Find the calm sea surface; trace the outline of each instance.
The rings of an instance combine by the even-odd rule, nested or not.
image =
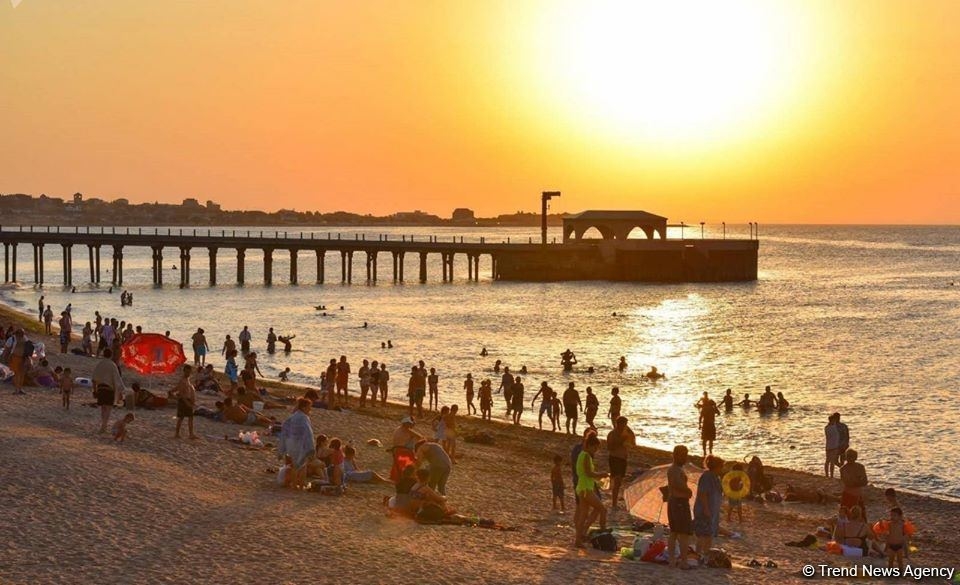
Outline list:
[[[76,294],[63,290],[58,246],[46,246],[46,296],[57,312],[70,302],[79,321],[92,318],[94,310],[187,340],[200,325],[216,350],[212,362],[220,368],[219,348],[226,333],[235,336],[246,323],[252,329],[264,374],[272,377],[289,365],[296,383],[316,384],[328,358],[347,354],[355,370],[363,358],[385,361],[393,373],[391,395],[400,400],[410,365],[422,358],[440,373],[442,404],[463,403],[463,375],[494,378],[492,363],[498,358],[515,370],[526,364],[528,398],[543,379],[559,390],[569,381],[598,390],[604,415],[611,386],[620,386],[625,412],[645,443],[663,448],[698,442],[696,399],[705,389],[717,398],[728,388],[756,397],[767,383],[785,394],[794,407],[787,415],[763,417],[739,410],[719,417],[717,454],[731,459],[757,454],[767,461],[813,472],[822,470],[824,424],[829,413],[841,411],[873,481],[960,499],[960,438],[957,399],[960,388],[960,227],[773,226],[761,226],[760,281],[746,284],[495,283],[489,280],[489,258],[481,259],[481,281],[467,283],[465,259],[457,257],[455,283],[442,284],[439,258],[431,255],[427,285],[417,283],[417,256],[407,254],[406,284],[392,284],[389,253],[380,255],[379,284],[365,285],[363,254],[354,255],[354,285],[340,285],[340,255],[327,254],[327,285],[316,285],[314,254],[300,252],[299,286],[288,286],[289,259],[285,251],[274,254],[274,287],[262,287],[262,253],[247,251],[246,287],[235,286],[236,259],[232,250],[220,250],[217,287],[209,288],[206,250],[194,250],[191,289],[178,290],[177,249],[166,249],[164,288],[152,288],[149,249],[125,248],[124,287],[134,293],[135,305],[121,309],[118,296],[82,283],[89,275],[84,247],[74,249]],[[391,228],[339,229],[344,238],[408,235],[523,240],[538,236],[536,229]],[[19,246],[19,285],[4,286],[0,299],[33,311],[40,292],[33,287],[31,247]],[[297,334],[293,354],[268,356],[262,350],[269,325],[281,334]],[[581,369],[567,375],[560,372],[558,354],[568,347],[577,353]],[[643,382],[640,375],[654,364],[669,377],[658,384]],[[747,236],[747,226],[728,226],[727,235]],[[621,375],[615,365],[622,354],[631,366]],[[333,316],[323,317],[313,307],[325,303]],[[105,252],[101,261],[106,281],[111,258]],[[395,349],[381,350],[380,343],[390,338]],[[700,237],[699,229],[686,228],[686,237]],[[527,411],[524,422],[536,424],[535,413]],[[491,355],[478,356],[484,345]]]

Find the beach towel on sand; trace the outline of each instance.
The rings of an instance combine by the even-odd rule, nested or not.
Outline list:
[[[297,410],[282,423],[278,450],[278,454],[281,458],[286,455],[290,455],[295,467],[302,467],[315,453],[314,437],[309,418],[303,411]]]

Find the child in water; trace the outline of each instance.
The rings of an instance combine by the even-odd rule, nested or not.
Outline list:
[[[553,512],[558,512],[558,503],[560,513],[565,513],[564,491],[565,487],[561,469],[563,460],[562,455],[554,455],[554,464],[551,471],[552,499]]]
[[[60,392],[62,396],[63,409],[69,410],[70,406],[70,397],[74,384],[72,376],[72,372],[70,368],[65,368],[61,376],[59,383]]]

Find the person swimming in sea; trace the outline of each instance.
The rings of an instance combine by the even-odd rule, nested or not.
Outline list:
[[[391,340],[387,340],[387,348],[393,348],[393,345]]]
[[[744,394],[744,399],[736,404],[736,405],[741,407],[745,409],[749,409],[757,403],[754,401],[750,400],[750,394]]]
[[[618,371],[622,373],[623,372],[627,369],[628,365],[624,356],[621,356],[618,365]]]
[[[297,336],[295,335],[289,336],[280,336],[276,339],[284,344],[284,352],[289,354],[292,350],[292,345],[291,341]]]
[[[650,370],[644,375],[649,381],[654,381],[665,378],[665,374],[658,372],[657,367],[651,366]]]
[[[486,357],[488,354],[486,347],[483,347],[480,353],[481,358],[482,357]]]
[[[568,347],[564,352],[560,354],[561,360],[561,364],[564,371],[571,371],[573,367],[577,362],[575,354]]]
[[[777,402],[776,400],[777,409],[780,413],[785,412],[789,409],[790,405],[786,398],[784,397],[782,392],[778,392],[776,396],[777,396]]]
[[[527,368],[525,365],[522,365],[520,371],[521,374],[525,375],[528,373]]]
[[[368,322],[365,321],[362,326],[361,328],[367,329],[368,327]]]
[[[502,361],[499,359],[495,361],[495,363],[493,369],[494,372],[499,374],[501,370],[501,367]]]
[[[776,397],[771,390],[771,386],[767,385],[764,392],[757,402],[757,409],[762,412],[769,412],[775,410],[777,406]]]
[[[732,390],[728,388],[726,391],[726,393],[722,399],[722,402],[724,406],[725,411],[729,413],[733,410],[734,404],[732,393]]]

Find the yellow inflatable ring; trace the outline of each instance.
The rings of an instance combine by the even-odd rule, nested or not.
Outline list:
[[[748,496],[750,492],[750,479],[746,472],[738,470],[727,472],[721,480],[723,493],[730,499],[735,500],[741,500]]]

